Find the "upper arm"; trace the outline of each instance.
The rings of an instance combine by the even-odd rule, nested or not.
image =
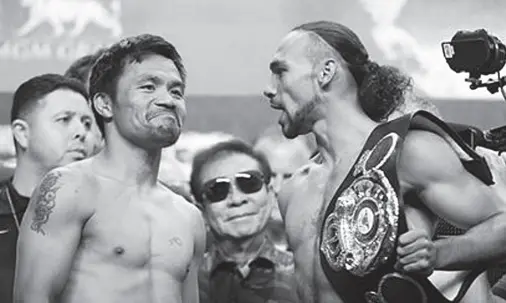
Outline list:
[[[415,190],[424,203],[434,214],[459,227],[467,229],[497,214],[502,211],[502,204],[496,193],[489,187],[465,169],[456,153],[446,141],[438,135],[424,131],[411,131],[406,138],[399,160],[399,179],[404,189]]]
[[[205,250],[206,242],[206,230],[203,216],[198,208],[197,208],[187,202],[189,205],[192,228],[194,232],[194,250],[192,259],[187,276],[186,276],[183,287],[183,302],[188,303],[199,303],[199,295],[198,278],[199,268],[201,264]]]
[[[75,178],[64,167],[49,172],[42,180],[32,195],[25,215],[21,225],[20,234],[18,242],[17,261],[15,280],[15,297],[20,298],[27,296],[40,296],[41,300],[57,295],[63,288],[67,280],[74,254],[79,244],[84,219],[78,203],[79,189],[75,183]]]

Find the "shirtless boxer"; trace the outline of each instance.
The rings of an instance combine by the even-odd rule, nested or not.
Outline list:
[[[394,69],[380,66],[370,61],[366,50],[354,33],[344,26],[330,22],[316,22],[302,25],[291,32],[283,39],[270,65],[272,73],[271,82],[265,92],[273,108],[282,111],[279,122],[285,135],[290,138],[311,132],[316,135],[320,156],[315,163],[300,170],[280,193],[280,203],[287,203],[284,217],[289,243],[294,253],[299,292],[304,302],[365,302],[366,291],[361,284],[349,284],[361,274],[368,277],[369,273],[360,271],[354,259],[333,263],[336,259],[346,255],[349,242],[332,242],[332,237],[320,237],[322,230],[333,236],[328,206],[343,181],[347,181],[347,175],[351,168],[357,168],[358,174],[363,174],[369,161],[355,163],[373,130],[378,129],[380,118],[385,117],[402,101],[404,91],[410,87],[410,81]],[[470,269],[479,264],[486,266],[505,256],[505,217],[499,197],[483,182],[464,169],[459,157],[443,138],[431,132],[420,130],[412,130],[399,141],[400,150],[393,162],[397,164],[398,191],[393,196],[405,206],[399,210],[405,215],[406,232],[395,236],[394,247],[386,260],[380,259],[380,267],[392,261],[399,272],[429,275],[433,269]],[[469,231],[465,235],[430,242],[437,219],[437,215]],[[474,284],[466,294],[466,302],[491,302],[490,294],[477,291]],[[406,194],[417,197],[413,200],[403,199]],[[364,229],[364,225],[356,224],[357,230]],[[387,162],[390,166],[393,160],[385,157]],[[379,167],[382,162],[371,162]],[[339,216],[338,211],[331,214]]]
[[[107,49],[94,66],[91,75],[90,88],[95,110],[104,119],[98,122],[105,134],[105,149],[93,158],[52,171],[45,176],[32,198],[21,228],[15,284],[15,302],[92,302],[97,303],[126,302],[198,302],[197,270],[204,249],[205,237],[204,222],[197,208],[157,182],[161,148],[174,144],[178,140],[185,115],[185,71],[179,54],[171,44],[158,36],[142,35],[123,40]]]

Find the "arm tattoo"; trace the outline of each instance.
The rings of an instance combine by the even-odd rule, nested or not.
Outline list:
[[[55,206],[56,191],[61,187],[55,186],[58,180],[61,176],[61,172],[52,172],[45,177],[42,182],[38,190],[38,194],[35,203],[36,203],[35,207],[33,220],[31,225],[31,229],[36,232],[45,235],[45,232],[42,228],[43,225],[48,222],[49,216],[52,212],[52,210]]]

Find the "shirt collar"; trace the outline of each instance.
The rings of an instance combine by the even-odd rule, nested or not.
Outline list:
[[[264,264],[266,263],[261,261],[268,261],[274,264],[274,258],[276,249],[273,241],[267,236],[265,236],[263,242],[260,246],[255,257],[250,261],[249,265],[256,264]],[[235,266],[236,264],[221,253],[220,250],[213,246],[210,251],[210,255],[212,267],[211,268],[211,272],[215,271],[218,267],[225,266]]]

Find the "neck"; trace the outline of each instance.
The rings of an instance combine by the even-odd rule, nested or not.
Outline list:
[[[227,238],[221,239],[217,239],[216,245],[218,249],[224,256],[227,260],[232,261],[238,264],[245,264],[251,261],[257,256],[258,251],[261,247],[265,239],[264,231],[252,237],[243,239],[233,239]]]
[[[97,156],[99,167],[94,168],[95,171],[100,171],[100,175],[114,179],[128,185],[133,185],[141,187],[146,186],[150,187],[155,185],[157,181],[160,164],[161,152],[161,148],[145,149],[139,147],[128,141],[120,135],[116,133],[108,135],[104,149]]]
[[[357,149],[360,149],[372,131],[378,124],[367,116],[361,108],[355,93],[351,93],[338,100],[331,100],[326,103],[326,114],[325,118],[315,125],[313,130],[316,136],[318,145],[320,149],[325,151],[328,158],[334,162],[338,162],[343,154],[355,153]]]
[[[20,156],[17,160],[16,168],[14,174],[12,184],[13,186],[19,194],[26,197],[30,197],[38,184],[44,176],[50,169],[43,168],[34,161],[32,161],[26,156]]]

